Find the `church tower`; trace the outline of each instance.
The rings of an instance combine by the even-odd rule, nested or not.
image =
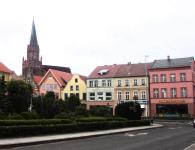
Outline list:
[[[41,75],[42,73],[42,57],[40,60],[39,55],[39,48],[36,32],[34,20],[33,18],[32,27],[30,41],[30,42],[27,48],[27,59],[23,59],[25,58],[23,56],[22,69],[22,75],[25,80],[26,81],[31,82],[34,75]]]

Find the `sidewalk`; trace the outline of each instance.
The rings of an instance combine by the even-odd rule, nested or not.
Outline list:
[[[155,128],[159,128],[164,126],[163,125],[157,124],[152,124],[154,125],[148,126],[135,127],[116,129],[109,130],[105,130],[90,132],[84,132],[67,134],[49,135],[44,136],[26,137],[16,138],[0,139],[0,148],[10,147],[26,145],[39,144],[43,143],[47,143],[56,141],[60,141],[74,139],[90,137],[104,135],[118,133],[133,131],[140,130]]]

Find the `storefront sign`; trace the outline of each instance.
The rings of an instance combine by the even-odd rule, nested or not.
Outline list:
[[[169,104],[181,104],[186,103],[185,100],[173,99],[163,99],[158,101],[160,102],[158,103]]]

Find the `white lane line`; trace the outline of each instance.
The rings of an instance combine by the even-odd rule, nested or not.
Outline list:
[[[179,129],[183,127],[169,127],[171,128],[167,128],[172,130],[175,129]]]
[[[125,133],[125,136],[133,137],[134,136],[147,135],[149,133],[147,132],[142,132],[144,133],[139,133],[135,134]]]

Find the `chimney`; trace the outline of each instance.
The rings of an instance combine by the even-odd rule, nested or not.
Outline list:
[[[170,56],[167,56],[167,59],[169,63],[170,61]]]

